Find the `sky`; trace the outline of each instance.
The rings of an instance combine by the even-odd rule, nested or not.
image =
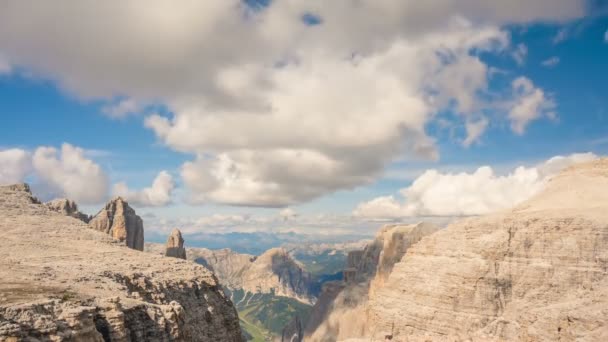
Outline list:
[[[143,216],[148,240],[161,240],[176,226],[193,239],[212,233],[292,233],[337,236],[372,235],[383,223],[431,220],[441,225],[457,217],[483,214],[511,207],[535,195],[561,168],[605,155],[608,147],[608,99],[605,83],[608,76],[608,3],[603,1],[543,0],[488,2],[484,0],[439,0],[422,2],[413,0],[309,1],[301,0],[247,1],[227,0],[151,1],[58,1],[46,2],[8,0],[0,6],[0,184],[28,181],[39,198],[69,197],[91,215],[113,196],[123,196]]]

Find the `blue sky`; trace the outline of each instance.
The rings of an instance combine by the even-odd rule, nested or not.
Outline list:
[[[608,19],[600,5],[575,18],[547,18],[543,20],[523,19],[480,20],[479,32],[489,25],[508,35],[508,43],[501,48],[475,53],[476,46],[467,48],[462,58],[473,55],[487,67],[487,86],[473,91],[476,103],[480,102],[470,117],[449,105],[425,118],[424,134],[433,141],[438,157],[418,156],[408,152],[396,153],[377,161],[383,166],[342,185],[338,176],[326,192],[293,186],[297,194],[291,196],[291,184],[277,183],[286,190],[279,193],[296,201],[272,199],[272,205],[258,204],[250,199],[234,201],[221,189],[202,200],[191,201],[188,196],[204,187],[184,178],[181,167],[190,162],[205,164],[205,156],[215,157],[223,153],[237,161],[234,149],[227,150],[217,142],[194,143],[164,136],[163,126],[152,127],[148,120],[153,115],[170,120],[170,130],[177,130],[178,118],[190,118],[183,108],[184,99],[200,95],[206,100],[189,102],[187,107],[210,112],[225,104],[205,92],[214,90],[206,86],[195,88],[185,86],[181,92],[172,88],[131,86],[123,79],[111,79],[118,74],[108,69],[107,82],[96,83],[75,73],[83,69],[45,61],[46,46],[38,35],[24,32],[22,36],[0,37],[0,69],[3,55],[10,66],[0,77],[0,150],[17,149],[33,153],[41,146],[60,148],[63,142],[82,148],[85,158],[97,164],[108,179],[108,197],[112,195],[111,185],[125,182],[139,212],[151,214],[150,225],[161,226],[175,224],[192,225],[191,233],[238,226],[238,223],[220,223],[206,227],[194,224],[197,218],[221,215],[265,217],[266,221],[242,223],[262,231],[270,226],[299,227],[298,232],[318,232],[335,228],[310,223],[316,215],[341,216],[332,224],[343,227],[357,227],[358,231],[371,232],[378,224],[372,220],[352,219],[352,214],[360,204],[384,196],[392,196],[400,202],[399,190],[406,188],[427,169],[437,169],[442,173],[472,172],[481,165],[491,165],[497,175],[508,175],[518,166],[534,167],[554,156],[588,152],[605,156],[608,146],[608,100],[605,82],[608,75]],[[522,76],[543,92],[544,99],[554,103],[554,118],[547,112],[527,122],[523,134],[515,132],[507,113],[517,104],[508,97],[512,82]],[[157,175],[164,169],[170,174],[172,182],[170,201],[148,205],[137,192],[151,185]],[[309,30],[322,29],[332,24],[329,10],[312,8],[300,14]],[[297,55],[300,51],[320,43],[303,39],[300,46],[281,45],[281,51],[292,49],[299,67],[319,57],[315,54]],[[117,118],[107,115],[108,106],[130,98],[144,104]],[[467,135],[465,124],[481,119],[487,120],[487,125],[479,137],[467,147],[462,143]],[[238,66],[247,64],[248,59],[240,56],[254,52],[217,46],[217,54],[240,55],[231,62]],[[244,133],[244,145],[237,150],[251,149],[259,159],[265,149],[250,148],[247,142],[265,141],[256,134]],[[265,84],[256,82],[250,99],[240,99],[237,107],[265,96]],[[99,59],[89,62],[87,68],[114,68],[114,64]],[[210,135],[204,130],[193,121],[193,137]],[[256,11],[269,11],[278,6],[269,2]],[[48,53],[48,60],[64,56],[55,50]],[[89,54],[83,52],[82,56],[66,54],[67,58],[85,59]],[[345,45],[368,46],[363,42],[343,41]],[[94,211],[98,204],[87,203],[84,210]],[[288,110],[293,101],[274,105]],[[204,64],[200,68],[212,70],[218,66]],[[239,140],[226,131],[226,140]],[[53,189],[61,196],[62,189],[54,183]],[[148,82],[159,82],[164,76],[153,77]],[[476,15],[474,10],[470,16],[475,29]],[[299,183],[306,182],[303,178],[289,175]],[[163,69],[152,64],[150,73]],[[28,174],[26,180],[45,177]],[[328,51],[332,44],[316,46]],[[196,79],[186,79],[183,83],[197,83]],[[251,167],[241,163],[243,173]],[[261,185],[274,184],[271,178]],[[294,29],[294,35],[307,34]],[[335,153],[328,148],[323,155]],[[177,75],[174,84],[182,84]],[[106,77],[103,70],[96,77]],[[27,55],[34,50],[38,56]],[[58,47],[65,41],[54,42]]]

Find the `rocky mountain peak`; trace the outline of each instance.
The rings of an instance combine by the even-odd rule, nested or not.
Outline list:
[[[177,258],[186,259],[186,250],[184,247],[184,240],[181,233],[180,229],[174,228],[172,231],[166,243],[166,250],[165,255],[169,257],[173,257]]]
[[[106,204],[91,220],[89,224],[92,228],[106,233],[116,240],[123,241],[130,248],[143,251],[144,237],[143,221],[128,204],[125,200],[120,197],[115,197]]]
[[[45,206],[52,211],[58,212],[63,215],[73,217],[87,223],[92,219],[87,215],[79,211],[77,205],[74,201],[67,199],[63,198],[59,198],[45,203]]]

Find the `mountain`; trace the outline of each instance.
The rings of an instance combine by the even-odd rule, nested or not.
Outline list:
[[[229,249],[212,250],[201,248],[187,248],[187,255],[188,259],[204,265],[213,271],[223,285],[225,293],[232,301],[238,310],[242,327],[254,341],[273,340],[276,336],[280,337],[285,326],[293,319],[294,315],[306,319],[316,298],[312,292],[314,285],[311,275],[305,270],[303,265],[297,261],[283,248],[272,248],[257,256],[246,254],[237,253]],[[147,243],[145,247],[146,251],[158,254],[163,253],[163,246],[159,244]]]
[[[241,332],[235,308],[224,294],[215,276],[204,267],[184,260],[145,253],[129,248],[109,235],[90,228],[87,224],[75,218],[53,211],[33,198],[27,185],[0,186],[0,261],[0,341],[241,341]]]
[[[234,252],[246,254],[259,255],[272,248],[283,247],[289,250],[295,245],[300,245],[304,244],[308,245],[339,244],[350,241],[357,241],[370,238],[370,236],[354,234],[337,235],[331,236],[320,234],[304,234],[292,232],[270,232],[258,231],[255,232],[204,233],[202,232],[196,233],[195,237],[184,236],[190,247],[199,248],[205,248],[213,250],[228,248]],[[165,243],[166,239],[166,235],[153,232],[149,232],[146,238],[146,242],[159,243]]]
[[[425,238],[408,250],[406,255],[393,268],[383,286],[371,294],[362,334],[366,341],[391,339],[395,341],[443,341],[462,340],[485,341],[608,341],[608,187],[608,158],[568,168],[550,180],[543,191],[528,201],[512,209],[483,217],[462,220]]]
[[[420,241],[424,237],[437,232],[440,228],[434,225],[426,223],[405,225],[387,225],[380,229],[374,240],[367,244],[363,250],[352,250],[347,255],[344,272],[343,281],[334,281],[323,284],[321,295],[313,308],[305,329],[305,341],[334,341],[351,337],[358,337],[362,335],[367,324],[367,313],[369,296],[384,285],[395,264],[399,262],[408,249]]]

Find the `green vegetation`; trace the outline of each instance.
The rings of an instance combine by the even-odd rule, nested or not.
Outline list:
[[[306,322],[312,306],[300,302],[292,298],[277,296],[273,294],[254,294],[241,290],[233,291],[225,290],[235,304],[241,320],[241,327],[245,332],[251,336],[251,341],[272,341],[274,336],[280,336],[283,328],[297,315]]]
[[[315,276],[334,274],[340,272],[344,269],[347,257],[346,254],[339,252],[333,252],[329,250],[319,254],[295,253],[294,257],[303,264],[308,272]]]

